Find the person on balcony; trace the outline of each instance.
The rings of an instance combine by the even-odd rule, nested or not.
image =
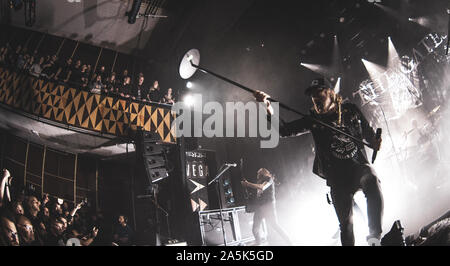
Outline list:
[[[120,96],[128,99],[130,98],[131,90],[131,86],[130,81],[131,83],[131,78],[128,76],[127,75],[124,79],[124,80],[119,89]]]
[[[67,83],[72,73],[72,58],[68,58],[66,62],[65,66],[59,68],[56,74],[54,79],[57,81],[61,81],[62,82]]]
[[[93,93],[97,94],[101,94],[101,93],[104,88],[104,84],[102,83],[101,76],[99,75],[97,75],[95,80],[92,82],[91,83],[89,87],[90,88],[90,92]]]
[[[168,88],[167,92],[164,96],[161,101],[162,103],[169,104],[171,105],[175,103],[175,95],[174,97],[172,88]]]
[[[152,88],[150,88],[150,94],[149,92],[150,100],[150,101],[159,103],[160,101],[161,103],[162,96],[163,96],[160,88],[159,83],[156,79],[153,84]]]
[[[44,62],[44,57],[41,57],[39,61],[32,65],[29,72],[30,74],[31,75],[37,78],[39,78],[41,74],[42,70],[42,66]]]
[[[112,72],[110,76],[106,80],[105,86],[105,90],[111,95],[116,95],[118,92],[118,88],[119,82],[116,78],[116,73],[114,72]]]
[[[134,86],[132,99],[135,100],[143,101],[147,101],[148,95],[148,91],[145,87],[144,81],[144,77],[142,73],[140,73],[139,76],[137,84]]]

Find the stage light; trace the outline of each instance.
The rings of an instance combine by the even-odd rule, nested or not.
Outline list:
[[[333,75],[333,71],[330,67],[322,66],[324,65],[313,64],[301,63],[300,65],[313,71],[319,74],[324,76],[329,77]]]
[[[189,95],[187,95],[183,98],[183,102],[188,106],[191,107],[193,106],[195,101],[193,96],[188,94]]]
[[[366,59],[361,59],[372,81],[376,80],[377,77],[381,74],[385,72],[385,69],[381,66],[369,61],[365,60]]]
[[[415,18],[409,18],[408,20],[415,23],[427,28],[432,28],[433,24],[431,21],[431,19],[426,17],[419,17]]]
[[[392,41],[391,37],[388,37],[388,61],[387,68],[390,69],[391,69],[399,65],[400,61],[398,53]]]
[[[340,91],[341,85],[340,87],[341,83],[341,77],[339,77],[335,85],[334,89],[335,93],[339,93]]]
[[[342,65],[340,52],[339,45],[337,37],[337,35],[334,35],[334,41],[332,55],[332,64],[331,66],[332,76],[337,76],[341,75],[343,67]]]
[[[186,83],[186,88],[191,89],[193,87],[193,83],[189,81]]]

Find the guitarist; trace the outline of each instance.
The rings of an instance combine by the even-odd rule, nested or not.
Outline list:
[[[257,183],[251,183],[244,179],[241,183],[244,187],[255,189],[257,191],[257,195],[255,205],[255,212],[253,218],[253,226],[252,231],[257,245],[261,245],[261,240],[260,229],[263,218],[283,239],[287,245],[292,245],[291,241],[286,233],[280,226],[278,222],[276,210],[275,187],[274,181],[274,177],[266,168],[260,168],[257,173]]]

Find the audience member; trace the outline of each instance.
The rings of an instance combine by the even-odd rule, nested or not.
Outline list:
[[[21,202],[17,201],[14,201],[11,206],[13,214],[17,216],[22,215],[24,215],[24,210],[22,205]]]
[[[83,64],[85,65],[82,65],[81,70],[81,85],[83,88],[87,86],[88,86],[89,82],[89,75],[87,65]]]
[[[49,246],[65,246],[65,243],[63,237],[64,230],[64,226],[63,222],[59,219],[55,217],[51,217],[50,221],[50,225],[46,239],[44,241],[44,245]]]
[[[45,238],[46,232],[46,228],[44,223],[41,218],[41,215],[39,215],[41,202],[34,196],[28,196],[25,203],[25,215],[31,222],[33,226],[38,238],[41,239]]]
[[[113,236],[113,239],[116,244],[120,246],[127,246],[132,244],[133,233],[132,229],[128,226],[127,222],[127,218],[126,216],[121,214],[118,218],[118,223],[115,228]]]
[[[161,101],[162,103],[169,104],[171,105],[175,103],[175,95],[174,97],[172,88],[168,88],[167,92],[164,96]]]
[[[125,98],[130,98],[131,90],[130,77],[126,76],[124,79],[122,84],[119,89],[120,96],[124,97]]]
[[[142,73],[140,73],[137,84],[134,87],[133,93],[133,97],[131,97],[135,100],[140,100],[147,101],[148,97],[149,98],[147,89],[145,88],[144,83],[144,77]]]
[[[156,80],[155,80],[152,87],[150,89],[150,101],[159,103],[160,102],[163,95],[162,94],[159,86],[159,82]]]
[[[38,239],[35,236],[34,228],[31,222],[26,216],[22,215],[21,215],[17,217],[16,221],[17,221],[16,225],[19,237],[19,241],[21,246],[41,246],[43,243]]]
[[[82,81],[81,64],[81,60],[77,60],[75,64],[72,68],[71,71],[71,75],[69,80],[71,85],[77,87],[81,86],[82,85]]]
[[[53,78],[57,81],[61,81],[65,83],[67,83],[70,78],[72,71],[72,59],[70,58],[68,58],[64,66],[60,67],[55,75],[55,78]]]
[[[35,63],[31,66],[29,73],[30,72],[31,75],[36,77],[39,78],[41,74],[42,70],[42,66],[44,62],[44,57],[42,57],[38,60],[40,61]]]
[[[117,94],[118,92],[118,79],[117,81],[115,72],[112,72],[110,76],[111,77],[108,77],[106,81],[105,88],[107,91],[108,92],[112,94]]]
[[[53,79],[53,78],[59,67],[58,68],[57,61],[57,56],[55,55],[53,55],[47,63],[43,65],[43,69],[41,73],[41,76],[46,78],[49,79]]]
[[[119,82],[122,83],[126,80],[124,79],[129,76],[128,74],[128,70],[126,69],[125,69],[122,74],[119,78]]]
[[[0,212],[0,246],[19,246],[20,242],[18,235],[17,229],[15,224],[16,222],[14,215],[7,210],[8,209],[2,209]]]
[[[93,80],[89,86],[90,91],[91,93],[100,94],[102,91],[104,87],[104,84],[103,86],[101,75],[97,75],[95,80]]]
[[[95,73],[94,79],[98,76],[102,77],[101,78],[102,83],[105,83],[107,78],[107,74],[105,68],[105,66],[101,66],[99,70]]]

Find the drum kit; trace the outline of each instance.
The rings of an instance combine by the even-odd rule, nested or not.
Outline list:
[[[397,159],[399,165],[405,178],[416,185],[424,181],[435,184],[441,182],[446,175],[441,175],[449,170],[449,164],[443,157],[442,142],[441,134],[437,124],[445,115],[441,112],[443,108],[439,105],[434,108],[425,116],[426,122],[419,126],[413,122],[413,128],[403,134],[403,140],[395,152],[392,150],[385,155],[383,159],[389,160],[393,158]],[[423,176],[425,170],[427,177]]]

